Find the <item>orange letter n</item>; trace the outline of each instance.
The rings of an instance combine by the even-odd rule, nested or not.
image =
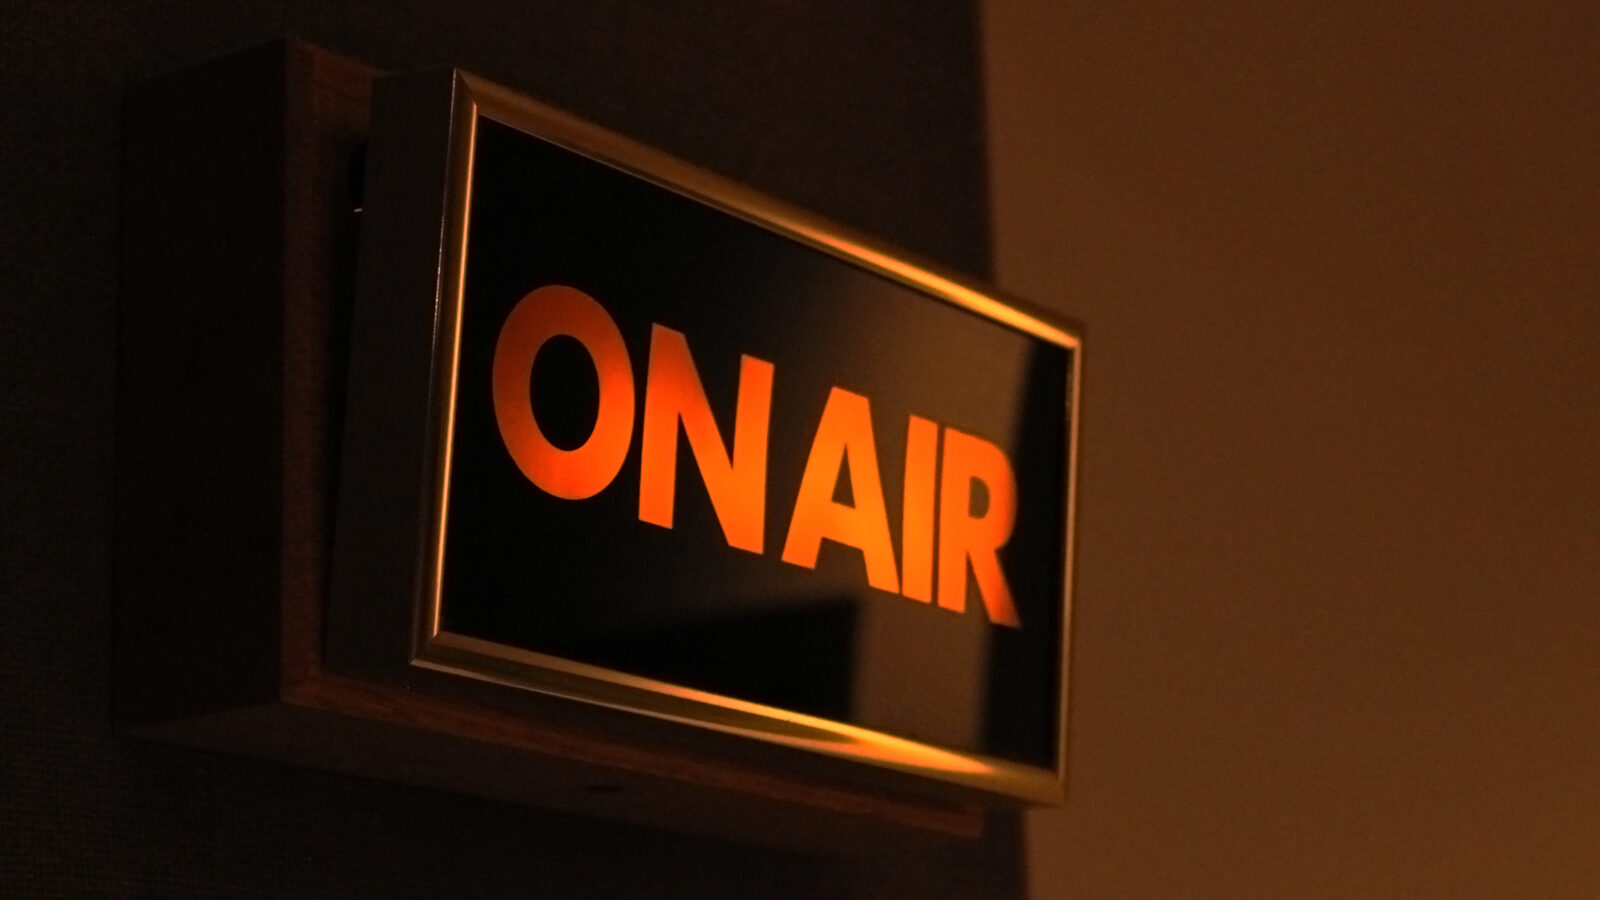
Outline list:
[[[742,355],[731,457],[726,451],[683,333],[653,324],[642,431],[639,519],[668,528],[673,528],[679,422],[688,442],[728,545],[760,554],[764,550],[764,504],[773,364]]]

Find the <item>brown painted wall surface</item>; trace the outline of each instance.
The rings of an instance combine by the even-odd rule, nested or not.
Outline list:
[[[975,9],[970,3],[497,2],[102,2],[10,0],[0,5],[0,512],[0,896],[558,897],[736,897],[1015,896],[1020,890],[1017,819],[998,816],[987,839],[938,856],[872,853],[854,862],[707,841],[384,783],[145,743],[112,732],[108,663],[120,102],[127,86],[289,32],[390,70],[457,63],[719,172],[980,276],[988,269],[988,232]]]
[[[1086,416],[1069,805],[1028,820],[1030,881],[1038,898],[1600,897],[1600,154],[1600,8],[1591,3],[1148,3],[1105,6],[990,0],[984,10],[990,67],[997,262],[1000,283],[1086,320]]]

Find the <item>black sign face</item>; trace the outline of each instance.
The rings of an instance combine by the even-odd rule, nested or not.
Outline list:
[[[1078,343],[1076,336],[998,300],[847,240],[712,179],[458,75],[450,171],[438,179],[449,200],[434,342],[430,443],[414,663],[629,708],[1041,800],[1059,792]]]

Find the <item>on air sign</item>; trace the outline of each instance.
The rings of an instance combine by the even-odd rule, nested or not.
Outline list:
[[[382,82],[374,105],[329,641],[330,662],[405,679],[423,670],[599,704],[1042,802],[1060,795],[1080,341],[1074,331],[623,139],[458,72]]]
[[[965,610],[970,570],[990,620],[1003,625],[1021,627],[998,554],[1011,537],[1017,504],[1015,478],[1004,451],[989,441],[912,414],[906,425],[899,559],[895,552],[881,480],[869,398],[835,385],[831,390],[816,427],[782,546],[782,561],[814,570],[824,539],[861,552],[868,585],[926,603],[932,599],[936,485],[942,487],[944,513],[938,517],[939,606],[959,613]],[[546,285],[525,295],[506,318],[494,350],[492,383],[495,418],[508,453],[528,480],[549,494],[571,500],[587,500],[610,485],[628,459],[633,433],[636,389],[627,347],[614,320],[594,298],[565,285]],[[639,520],[673,528],[680,435],[685,439],[713,512],[729,546],[764,554],[767,461],[774,364],[741,355],[730,451],[717,423],[684,334],[652,323],[639,450]],[[576,340],[597,372],[599,394],[590,432],[581,445],[567,450],[553,444],[541,428],[531,400],[540,390],[565,391],[571,382],[532,383],[538,353],[559,336]],[[981,513],[973,514],[973,488],[988,496]],[[833,499],[842,478],[849,485],[850,502]],[[941,429],[945,450],[935,476]]]

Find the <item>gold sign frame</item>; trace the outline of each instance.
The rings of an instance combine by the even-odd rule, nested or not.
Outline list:
[[[1069,655],[1082,353],[1081,328],[902,257],[801,211],[470,74],[453,70],[380,80],[374,98],[331,596],[327,654],[330,667],[422,685],[426,670],[621,710],[817,754],[863,763],[1030,803],[1053,804],[1064,799]],[[441,595],[468,232],[471,224],[475,136],[480,118],[493,120],[689,198],[1015,330],[1072,351],[1066,442],[1064,571],[1057,765],[1050,769],[925,744],[861,727],[701,691],[445,631],[440,624]]]

